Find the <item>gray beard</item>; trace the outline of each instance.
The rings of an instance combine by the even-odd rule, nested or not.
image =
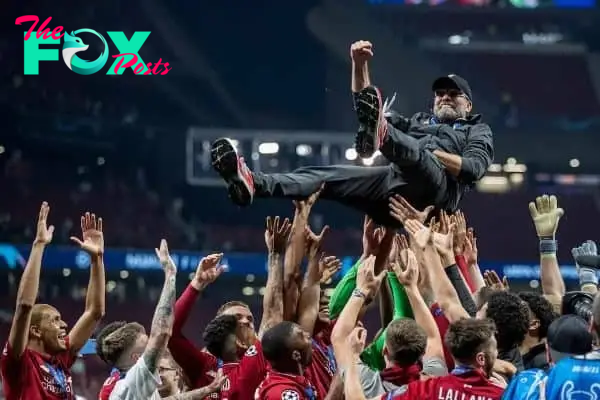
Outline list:
[[[434,114],[436,118],[437,119],[441,122],[445,123],[449,122],[453,122],[462,117],[461,116],[456,110],[450,110],[446,108],[443,108],[445,109],[435,111]]]

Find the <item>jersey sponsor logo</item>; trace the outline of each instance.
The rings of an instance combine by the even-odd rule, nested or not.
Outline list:
[[[64,395],[65,389],[67,394],[73,393],[72,384],[72,379],[70,376],[66,377],[65,387],[64,389],[57,383],[55,378],[48,371],[47,373],[41,374],[41,378],[40,383],[44,391],[57,395]],[[42,368],[46,373],[47,367]]]
[[[281,400],[298,400],[300,399],[300,395],[297,391],[293,390],[284,390],[281,395]]]
[[[250,357],[255,356],[259,353],[258,352],[255,345],[253,345],[249,347],[244,355]]]

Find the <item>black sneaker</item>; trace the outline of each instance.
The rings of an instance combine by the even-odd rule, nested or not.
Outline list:
[[[387,122],[383,114],[383,103],[380,90],[374,86],[369,86],[359,92],[356,96],[356,109],[358,117],[359,125],[355,141],[355,148],[358,155],[363,158],[371,157],[381,146],[387,134]]]
[[[214,168],[227,183],[229,196],[235,204],[242,206],[251,204],[255,193],[253,177],[242,156],[240,157],[232,141],[226,138],[220,138],[213,143],[211,149],[211,160]]]

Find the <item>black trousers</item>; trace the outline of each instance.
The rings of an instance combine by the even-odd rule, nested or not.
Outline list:
[[[353,166],[343,165],[304,167],[288,173],[263,174],[258,172],[254,174],[256,197],[270,197],[299,199],[308,197],[324,183],[325,187],[319,198],[335,201],[358,210],[369,215],[378,224],[393,227],[401,227],[401,224],[389,215],[389,197],[393,194],[399,194],[406,198],[412,205],[420,209],[432,204],[440,208],[447,208],[448,199],[452,197],[448,193],[449,179],[443,166],[429,150],[420,149],[417,140],[388,124],[388,136],[380,151],[391,163],[386,166]]]

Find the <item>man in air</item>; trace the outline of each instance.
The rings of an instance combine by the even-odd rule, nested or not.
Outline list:
[[[455,211],[464,193],[483,177],[493,159],[492,131],[488,125],[481,122],[481,115],[472,114],[473,100],[471,88],[466,80],[456,75],[442,76],[433,82],[433,112],[417,113],[408,119],[390,110],[391,103],[383,102],[380,90],[369,82],[368,61],[373,55],[371,42],[359,41],[351,46],[353,76],[352,88],[359,125],[355,140],[356,151],[362,157],[371,157],[378,151],[389,161],[389,165],[368,167],[343,165],[304,167],[288,173],[267,174],[250,171],[230,139],[220,138],[213,143],[211,156],[213,166],[227,184],[230,198],[237,204],[243,206],[250,205],[255,197],[273,197],[299,199],[306,198],[324,185],[320,197],[347,205],[371,216],[376,223],[393,227],[399,226],[399,222],[390,217],[388,210],[388,199],[393,194],[400,194],[416,207],[422,209],[430,205],[451,212]]]

